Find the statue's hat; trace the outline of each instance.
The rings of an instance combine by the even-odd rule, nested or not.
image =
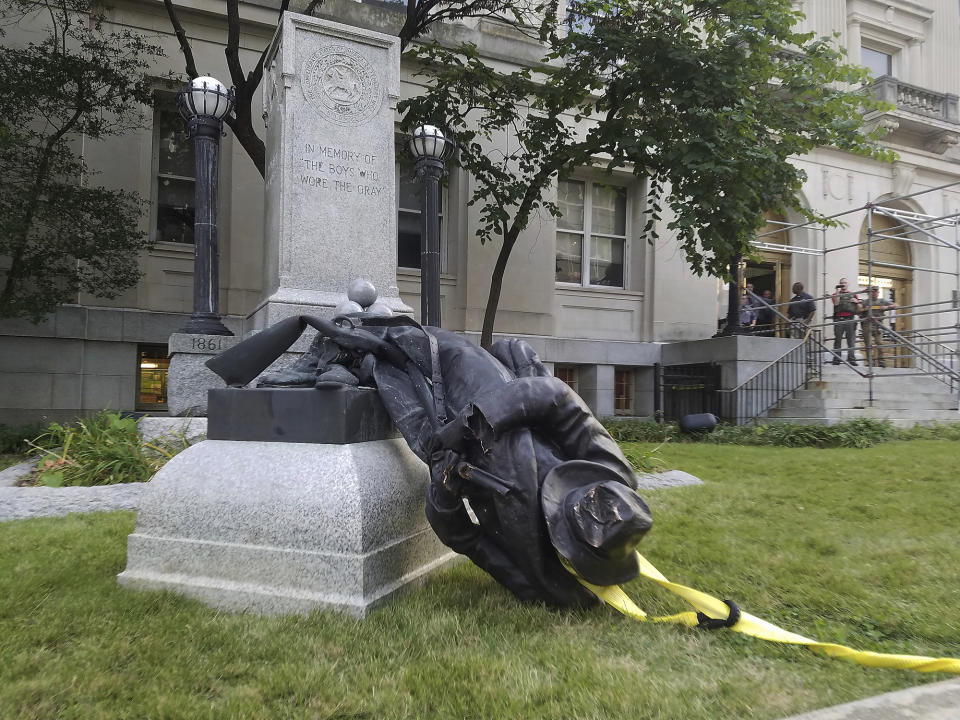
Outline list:
[[[541,492],[541,503],[552,543],[559,554],[566,559],[581,578],[595,585],[613,585],[633,579],[640,573],[634,549],[653,523],[649,509],[635,490],[626,484],[620,475],[606,465],[584,460],[573,460],[558,464],[546,475]]]

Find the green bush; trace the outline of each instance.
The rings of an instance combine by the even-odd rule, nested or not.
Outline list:
[[[697,439],[704,442],[761,446],[830,448],[835,447],[864,448],[897,439],[898,432],[889,421],[860,418],[833,425],[805,425],[789,423],[772,423],[763,425],[721,426],[712,433],[703,434]]]
[[[41,422],[36,424],[14,426],[0,424],[0,454],[27,454],[30,450],[30,438],[34,438],[44,430],[44,426]]]
[[[960,440],[960,423],[942,424],[937,423],[927,426],[916,426],[912,428],[902,429],[899,432],[899,438],[905,440],[951,440],[956,441]]]
[[[889,421],[860,418],[833,425],[803,425],[783,422],[755,425],[733,425],[720,423],[713,431],[682,432],[675,423],[658,423],[636,420],[609,420],[604,423],[612,437],[619,442],[695,442],[752,446],[804,447],[825,448],[837,447],[864,448],[897,439],[914,439],[904,435],[907,431],[898,431]],[[945,438],[960,439],[960,425],[917,429],[917,439]]]
[[[139,436],[135,419],[114,412],[104,411],[89,418],[81,419],[70,425],[50,424],[42,434],[33,441],[32,446],[44,453],[33,479],[33,483],[51,486],[88,486],[147,481],[175,454],[189,446],[190,442],[183,435],[151,442],[144,442]]]
[[[608,418],[602,422],[613,439],[619,442],[656,442],[661,443],[675,438],[679,432],[679,428],[674,423],[659,423],[651,421],[634,419],[622,419]]]

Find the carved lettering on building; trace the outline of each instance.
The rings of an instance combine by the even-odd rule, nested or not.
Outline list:
[[[301,85],[305,98],[324,118],[339,125],[351,126],[364,124],[373,118],[380,110],[383,94],[380,81],[375,71],[363,56],[349,46],[333,44],[319,50],[304,60],[300,73]]]

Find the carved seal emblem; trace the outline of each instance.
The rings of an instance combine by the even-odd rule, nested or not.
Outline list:
[[[301,71],[301,86],[305,97],[316,110],[325,118],[339,125],[352,125],[365,123],[379,111],[382,100],[381,86],[378,77],[366,59],[350,47],[343,45],[330,45],[314,53],[304,61]]]

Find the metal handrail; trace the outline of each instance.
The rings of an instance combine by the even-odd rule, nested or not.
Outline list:
[[[788,355],[794,352],[800,346],[804,344],[810,333],[809,330],[807,334],[803,339],[797,339],[798,343],[776,358],[769,361],[761,368],[756,372],[733,389],[720,389],[717,391],[729,393],[735,392],[764,372],[770,367],[780,361]]]
[[[956,312],[957,308],[953,304],[953,300],[941,300],[904,305],[898,305],[897,311],[907,309],[926,307],[937,305],[941,305],[948,306],[938,312]],[[791,304],[790,300],[779,303],[771,303],[767,301],[761,296],[757,295],[751,291],[746,290],[747,294],[760,301],[772,308],[787,307]],[[832,294],[828,294],[810,298],[816,303],[824,302],[831,299]],[[865,292],[865,290],[857,290],[853,294]]]
[[[924,339],[924,342],[914,343],[917,345],[937,345],[945,350],[944,354],[954,356],[958,355],[957,350],[933,338],[920,330],[909,329],[901,331],[904,334],[910,334]]]
[[[861,371],[842,356],[842,352],[838,354],[824,344],[821,338],[809,334],[809,330],[815,328],[822,328],[826,324],[808,325],[808,337],[811,337],[821,350],[829,353],[834,356],[834,359],[839,361],[861,377],[868,378],[870,375]],[[746,294],[754,299],[762,302],[766,305],[780,318],[788,323],[788,325],[792,325],[796,322],[791,320],[764,299],[747,289]]]
[[[935,356],[931,355],[896,331],[874,318],[875,322],[880,328],[882,334],[887,335],[911,350],[915,359],[926,362],[934,367],[934,371],[928,372],[929,376],[946,384],[952,393],[954,389],[954,384],[960,382],[960,375],[957,371],[938,360]],[[872,401],[872,380],[870,396]]]
[[[720,411],[723,418],[738,424],[755,421],[775,406],[783,399],[819,376],[822,355],[818,350],[811,353],[811,346],[819,344],[814,334],[808,331],[805,338],[785,353],[768,363],[759,371],[733,389],[721,389],[717,391]],[[811,357],[815,358],[817,373],[810,374]]]
[[[949,367],[908,339],[880,321],[877,317],[869,313],[867,317],[875,321],[884,335],[892,338],[903,347],[909,350],[916,361],[926,363],[933,368],[922,373],[944,383],[952,393],[956,384],[960,384],[960,377],[954,369]],[[809,326],[804,345],[810,340],[822,351],[830,353],[835,363],[844,365],[859,376],[868,379],[868,399],[872,406],[874,398],[873,383],[875,374],[870,366],[866,372],[861,371],[840,353],[835,352],[824,344],[821,339],[810,333],[810,327],[826,327],[825,323],[817,326]],[[789,324],[794,323],[774,306],[748,289],[747,296],[765,305],[777,316]],[[749,379],[733,390],[742,389],[744,385],[754,380],[779,362],[792,351],[788,351],[784,356],[767,364]],[[784,393],[781,397],[758,413],[765,412],[789,393]],[[930,304],[943,304],[939,302]]]
[[[954,370],[937,359],[936,356],[930,354],[892,328],[876,320],[876,324],[880,327],[881,333],[889,336],[906,347],[914,352],[919,357],[939,367],[940,372],[949,375],[955,379],[960,380],[960,375]]]

